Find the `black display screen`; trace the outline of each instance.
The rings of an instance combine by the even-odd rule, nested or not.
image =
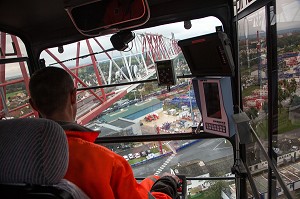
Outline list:
[[[221,119],[221,112],[220,101],[218,85],[219,84],[215,83],[204,82],[203,85],[205,97],[206,107],[207,113],[207,117],[215,118],[217,119]]]
[[[161,86],[166,86],[175,85],[176,83],[176,76],[172,60],[162,60],[160,61],[156,61],[156,68],[157,72],[158,84]]]
[[[191,71],[192,75],[197,76],[232,76],[233,73],[229,61],[226,56],[225,53],[224,45],[222,44],[222,40],[217,33],[214,33],[202,36],[201,36],[179,41],[178,44],[181,48],[185,58]]]

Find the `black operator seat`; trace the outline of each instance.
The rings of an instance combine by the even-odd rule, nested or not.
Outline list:
[[[83,199],[88,198],[84,192],[74,184],[64,179],[63,178],[67,170],[69,157],[67,139],[64,130],[56,122],[45,119],[39,119],[29,118],[27,119],[0,120],[0,198],[15,199]]]

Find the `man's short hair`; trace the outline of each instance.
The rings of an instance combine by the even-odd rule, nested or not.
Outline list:
[[[64,69],[56,67],[46,67],[35,72],[32,76],[29,83],[29,88],[32,102],[33,102],[40,113],[47,115],[45,116],[50,116],[57,111],[62,111],[65,107],[67,103],[68,95],[74,90],[74,85],[73,81],[71,77]]]

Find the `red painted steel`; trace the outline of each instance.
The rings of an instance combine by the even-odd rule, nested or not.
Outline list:
[[[98,83],[99,86],[102,86],[102,80],[100,76],[99,71],[97,67],[96,58],[93,51],[89,41],[87,38],[86,41],[90,55],[94,69],[94,70]],[[106,101],[106,97],[105,92],[103,88],[99,89],[101,90],[102,96],[104,100],[105,101]]]

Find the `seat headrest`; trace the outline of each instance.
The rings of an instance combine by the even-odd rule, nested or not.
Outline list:
[[[68,164],[68,145],[66,136],[61,126],[53,121],[45,119],[38,119],[30,118],[26,119],[0,120],[0,183],[18,183],[35,184],[48,185],[57,184],[64,176],[67,170]]]

